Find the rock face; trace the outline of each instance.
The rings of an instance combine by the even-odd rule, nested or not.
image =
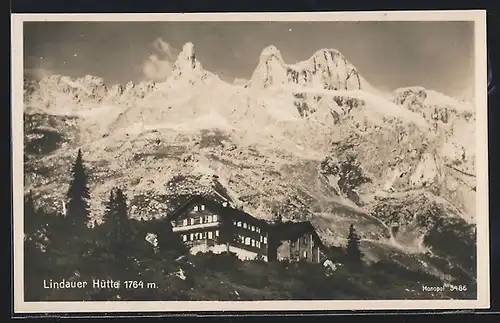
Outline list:
[[[367,90],[371,87],[362,77],[354,66],[346,60],[342,54],[334,49],[322,49],[313,54],[308,60],[291,65],[285,63],[278,49],[274,46],[269,46],[262,51],[260,56],[259,63],[251,78],[249,85],[256,88],[265,88],[292,84],[301,86],[331,90]]]
[[[289,219],[311,220],[327,244],[344,244],[349,224],[354,224],[363,237],[363,247],[369,260],[377,260],[397,252],[405,255],[407,261],[426,258],[428,268],[447,276],[446,269],[432,265],[433,257],[445,259],[470,273],[470,261],[457,254],[438,238],[442,234],[469,242],[474,241],[475,201],[475,111],[473,106],[427,89],[417,87],[398,89],[389,95],[380,95],[337,50],[319,50],[306,61],[291,65],[285,64],[278,50],[273,45],[263,50],[259,63],[246,86],[228,84],[204,69],[196,57],[193,44],[187,43],[175,62],[171,76],[164,82],[106,86],[98,77],[87,76],[75,80],[62,76],[52,76],[35,83],[25,81],[25,189],[32,189],[46,207],[60,209],[69,178],[70,165],[78,148],[82,149],[91,177],[92,211],[97,220],[102,214],[102,201],[113,186],[126,187],[132,216],[146,218],[160,217],[176,206],[176,196],[187,194],[209,194],[226,197],[233,204],[260,218],[270,218],[278,211]]]

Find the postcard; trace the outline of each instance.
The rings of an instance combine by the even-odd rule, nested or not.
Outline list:
[[[396,11],[390,12],[134,14],[14,14],[12,21],[12,82],[14,306],[15,313],[182,312],[340,310],[467,309],[489,308],[489,281],[486,11]]]

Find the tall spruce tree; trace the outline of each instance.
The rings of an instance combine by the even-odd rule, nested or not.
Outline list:
[[[134,241],[133,234],[133,229],[131,223],[131,221],[128,216],[128,212],[127,201],[125,195],[121,189],[117,189],[110,193],[110,197],[106,207],[104,219],[104,229],[106,233],[106,244],[111,252],[118,254],[124,251],[133,245]]]
[[[68,200],[66,218],[71,229],[81,230],[81,229],[86,227],[89,220],[90,213],[89,210],[89,200],[90,196],[88,186],[88,176],[83,161],[82,152],[79,148],[76,159],[72,167],[71,174],[72,172],[72,178],[66,196]]]
[[[363,255],[361,252],[359,247],[360,243],[360,239],[356,232],[355,228],[353,224],[351,224],[349,230],[349,232],[347,240],[347,245],[346,252],[347,262],[352,265],[358,266],[362,265],[362,261]]]

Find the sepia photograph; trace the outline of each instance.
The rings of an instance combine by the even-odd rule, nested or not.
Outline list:
[[[12,133],[13,139],[14,307],[18,312],[209,311],[489,308],[489,290],[486,37],[485,11],[369,12],[332,13],[12,15]]]

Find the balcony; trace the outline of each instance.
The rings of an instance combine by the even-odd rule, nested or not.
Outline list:
[[[213,228],[218,227],[220,224],[221,223],[217,221],[217,222],[200,223],[191,225],[176,226],[172,228],[172,231],[175,232],[182,232],[200,229]]]

